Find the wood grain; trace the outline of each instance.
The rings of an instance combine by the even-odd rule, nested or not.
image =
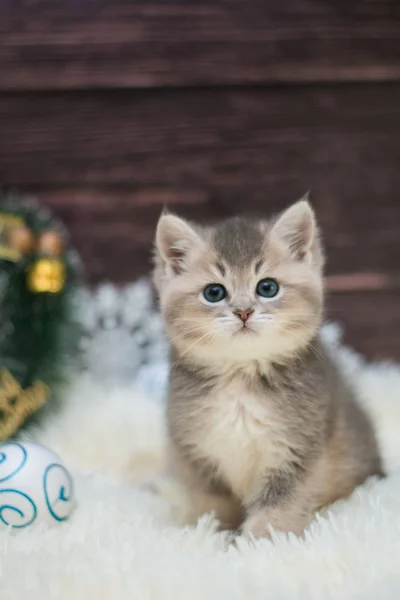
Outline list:
[[[344,338],[345,343],[351,346],[371,360],[393,359],[400,360],[400,346],[399,342],[400,320],[399,304],[400,296],[400,289],[395,290],[368,292],[362,290],[349,293],[333,293],[328,296],[327,302],[328,306],[327,315],[331,320],[342,324],[345,333]]]
[[[30,94],[3,94],[0,98],[0,179],[3,183],[30,184],[58,184],[154,186],[169,184],[184,186],[197,184],[237,191],[239,196],[247,186],[262,189],[276,178],[290,182],[300,192],[325,178],[346,180],[347,194],[386,194],[392,192],[400,143],[400,84],[349,86],[329,86],[240,90],[213,89],[207,90],[164,90],[154,94],[150,91],[83,92]]]
[[[140,87],[284,83],[333,81],[398,80],[400,75],[400,3],[396,0],[377,0],[345,2],[336,0],[287,0],[281,3],[274,0],[198,0],[194,2],[182,0],[2,0],[0,7],[0,90]]]
[[[232,214],[253,212],[265,215],[282,209],[310,189],[322,225],[328,250],[329,274],[382,273],[394,278],[400,262],[400,217],[398,157],[400,153],[400,84],[375,85],[331,86],[242,90],[213,89],[207,90],[122,91],[21,94],[6,94],[0,97],[0,180],[4,186],[18,186],[57,210],[66,221],[83,250],[93,281],[112,275],[116,281],[125,281],[133,275],[146,272],[156,218],[165,204],[191,218],[210,220]]]

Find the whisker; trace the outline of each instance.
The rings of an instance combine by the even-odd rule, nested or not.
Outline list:
[[[237,318],[236,320],[231,319],[228,319],[224,320],[216,320],[215,323],[217,325],[234,325],[238,323],[238,322]]]
[[[281,331],[286,334],[290,336],[297,341],[304,343],[302,339],[294,334],[283,327],[275,323],[275,326]],[[314,346],[311,342],[309,342],[305,344],[306,347],[311,349],[317,357],[318,358],[322,359],[323,357],[321,353]]]
[[[174,363],[173,367],[173,371],[175,371],[175,370],[186,354],[194,347],[206,338],[206,337],[211,335],[211,334],[210,330],[202,336],[187,348],[186,349],[178,358],[176,362]]]
[[[204,329],[208,326],[206,325],[202,325],[197,327],[196,327],[184,332],[181,332],[175,336],[171,338],[169,338],[169,341],[172,342],[178,339],[182,339],[188,336],[197,331],[205,330]]]

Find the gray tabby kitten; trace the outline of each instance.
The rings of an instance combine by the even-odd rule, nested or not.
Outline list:
[[[277,530],[301,534],[317,509],[349,494],[370,475],[381,475],[381,462],[373,430],[366,416],[319,341],[324,302],[323,257],[314,214],[308,202],[302,199],[279,216],[269,221],[234,218],[209,227],[200,227],[168,213],[162,215],[157,226],[155,281],[171,347],[168,419],[172,465],[175,473],[186,485],[195,515],[214,511],[223,528],[236,529],[258,536],[270,536],[270,526]]]

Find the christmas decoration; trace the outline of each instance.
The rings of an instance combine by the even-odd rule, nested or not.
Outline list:
[[[79,344],[81,328],[75,316],[74,300],[80,287],[80,266],[74,251],[68,248],[68,234],[63,225],[47,211],[14,195],[0,196],[0,442],[9,439],[30,418],[46,405],[56,406],[61,384],[66,381],[68,372],[79,357]]]
[[[30,442],[9,442],[0,445],[0,532],[11,528],[13,532],[44,523],[51,526],[59,524],[68,519],[75,505],[72,477],[56,453],[42,445]]]

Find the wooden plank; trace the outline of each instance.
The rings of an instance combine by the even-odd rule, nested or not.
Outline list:
[[[83,244],[104,244],[104,253],[117,251],[117,257],[110,256],[110,269],[105,255],[92,271],[94,280],[109,272],[113,263],[117,280],[127,280],[127,265],[115,266],[126,254],[130,256],[133,273],[144,273],[155,221],[165,203],[190,217],[209,220],[235,213],[252,212],[267,214],[281,209],[310,189],[323,228],[328,249],[328,269],[331,274],[396,272],[400,263],[400,217],[398,157],[400,153],[400,84],[355,86],[264,90],[171,90],[157,93],[141,92],[10,94],[0,96],[0,182],[5,186],[15,185],[28,192],[35,193],[46,203],[60,210]],[[124,250],[113,249],[117,238]]]
[[[185,0],[87,0],[83,1],[47,0],[2,0],[0,7],[0,90],[35,89],[50,89],[216,85],[255,83],[330,81],[398,80],[400,73],[400,3],[396,0],[370,0],[366,2],[339,2],[335,0],[290,0],[281,3],[274,0],[198,0],[192,3]]]
[[[344,328],[344,342],[372,360],[391,359],[400,360],[400,345],[399,341],[400,321],[399,303],[400,299],[400,289],[395,290],[368,292],[362,291],[347,293],[339,293],[331,294],[328,298],[328,308],[327,315],[332,321],[341,322]]]
[[[362,187],[373,193],[390,193],[392,178],[397,176],[397,152],[400,146],[400,84],[337,87],[333,86],[264,89],[242,91],[222,89],[148,92],[126,91],[29,94],[5,94],[0,97],[0,179],[3,183],[38,184],[132,185],[209,185],[215,188],[226,186],[232,190],[253,185],[264,189],[276,176],[300,183],[298,192],[314,187],[316,180],[346,178],[345,184],[352,196]]]

